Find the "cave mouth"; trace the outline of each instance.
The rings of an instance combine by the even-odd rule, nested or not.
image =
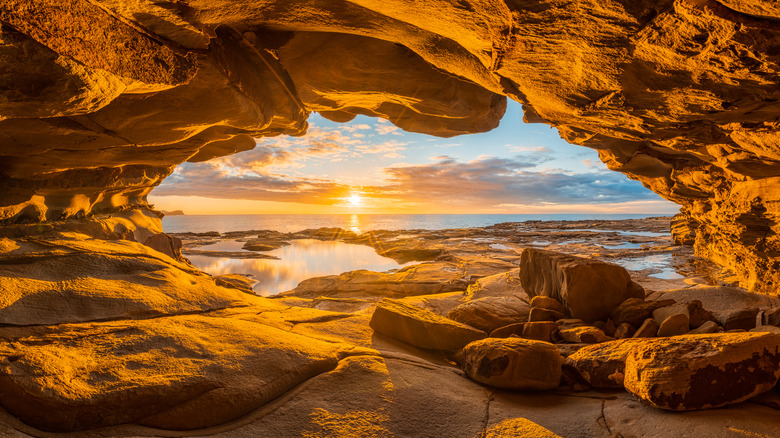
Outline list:
[[[258,436],[498,436],[530,430],[536,435],[641,435],[649,421],[665,437],[690,427],[715,436],[727,428],[770,436],[780,428],[772,399],[780,375],[778,210],[779,10],[767,2],[665,0],[587,2],[449,1],[353,0],[126,2],[111,0],[8,0],[0,4],[0,344],[0,426],[20,436],[60,432],[120,435],[176,434],[190,430]],[[219,194],[247,179],[264,180],[270,200],[290,203],[300,191],[326,206],[338,199],[348,211],[405,194],[422,206],[472,198],[487,205],[518,204],[500,195],[508,190],[550,202],[552,189],[574,201],[622,193],[613,173],[602,173],[585,191],[576,175],[542,169],[544,158],[465,156],[441,152],[432,161],[410,155],[425,148],[386,143],[381,157],[409,154],[407,165],[383,161],[354,135],[307,144],[303,133],[316,134],[365,123],[379,136],[404,131],[459,141],[466,134],[494,132],[502,118],[510,125],[520,121],[553,126],[565,141],[597,151],[598,161],[680,206],[679,216],[630,221],[497,222],[479,227],[401,230],[331,227],[288,232],[255,230],[169,234],[147,197],[179,184],[175,194]],[[187,261],[185,254],[217,239],[237,241],[254,256],[302,239],[359,244],[406,267],[384,271],[360,270],[305,279],[291,292],[260,298],[246,275],[207,275]],[[357,152],[370,157],[386,176],[382,184],[273,172],[275,164]],[[661,415],[658,410],[698,410],[725,406],[719,416]],[[680,278],[666,278],[666,266],[652,264],[672,253]],[[770,398],[763,405],[741,402],[759,395]],[[721,283],[724,269],[741,288]]]

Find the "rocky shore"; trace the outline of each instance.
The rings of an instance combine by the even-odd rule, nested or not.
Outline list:
[[[146,237],[147,246],[128,238],[97,239],[82,233],[50,230],[36,237],[2,238],[0,332],[0,433],[4,436],[265,436],[294,437],[561,436],[565,437],[670,436],[684,429],[697,436],[775,436],[780,428],[780,327],[780,299],[726,285],[727,277],[668,238],[668,218],[642,221],[502,224],[479,229],[353,233],[328,228],[291,234],[264,232]],[[296,289],[268,298],[253,295],[251,279],[237,275],[213,276],[196,270],[178,252],[181,237],[184,253],[217,239],[243,239],[248,248],[268,250],[299,238],[336,239],[373,246],[377,252],[415,263],[393,272],[356,271],[304,281]],[[639,255],[669,255],[681,279],[650,277],[658,268],[632,271],[612,262]],[[616,249],[627,240],[638,247]]]

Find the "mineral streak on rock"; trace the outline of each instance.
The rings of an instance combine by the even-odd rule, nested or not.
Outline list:
[[[5,195],[0,206],[0,220],[7,222],[48,220],[145,204],[146,193],[187,158],[198,161],[252,148],[255,137],[305,133],[308,113],[314,110],[335,121],[350,121],[357,113],[384,117],[406,130],[445,136],[489,130],[498,124],[507,96],[524,104],[526,121],[554,125],[567,141],[596,149],[610,169],[620,171],[683,207],[673,229],[678,243],[694,243],[697,252],[737,272],[747,288],[767,291],[780,282],[780,194],[778,187],[780,87],[780,11],[772,1],[660,0],[428,1],[410,8],[404,0],[301,1],[192,0],[185,3],[102,0],[9,0],[0,5],[0,60],[0,188]]]

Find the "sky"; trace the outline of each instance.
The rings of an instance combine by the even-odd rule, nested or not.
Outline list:
[[[159,210],[182,210],[188,214],[417,214],[464,214],[627,213],[668,214],[677,212],[680,208],[618,172],[609,171],[599,159],[595,150],[569,144],[562,140],[555,129],[543,124],[524,124],[521,105],[511,100],[500,126],[491,132],[444,138],[405,132],[385,120],[359,116],[350,123],[332,123],[314,112],[309,119],[309,132],[303,137],[282,136],[257,139],[257,146],[252,150],[200,163],[182,163],[148,198]]]

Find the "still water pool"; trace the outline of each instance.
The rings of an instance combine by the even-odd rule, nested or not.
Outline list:
[[[362,269],[381,272],[406,266],[400,264],[389,258],[377,255],[372,247],[339,242],[303,239],[290,241],[290,245],[262,253],[276,257],[280,260],[264,259],[240,259],[224,257],[215,257],[204,255],[185,255],[198,268],[213,275],[232,274],[249,274],[258,282],[253,288],[258,295],[267,296],[293,289],[304,279]],[[243,242],[235,241],[223,241],[218,243],[197,247],[203,251],[242,251]]]

